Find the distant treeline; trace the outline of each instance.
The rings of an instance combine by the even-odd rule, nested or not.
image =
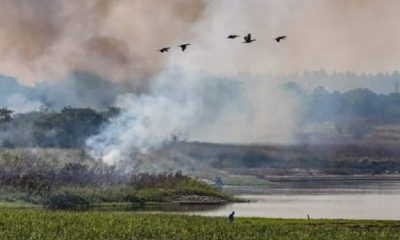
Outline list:
[[[323,86],[329,89],[344,92],[354,89],[363,88],[367,88],[377,93],[387,94],[396,91],[396,85],[400,80],[400,71],[388,72],[383,72],[371,74],[367,74],[365,73],[359,74],[351,72],[335,72],[329,73],[323,70],[319,70],[317,71],[308,71],[300,73],[295,73],[287,75],[269,76],[269,79],[275,79],[281,82],[294,82],[299,84],[309,91],[319,86]]]
[[[290,83],[285,84],[285,88],[292,93],[298,98],[299,108],[299,114],[300,118],[307,122],[336,122],[345,120],[365,120],[373,122],[376,121],[389,121],[400,120],[400,93],[378,94],[368,89],[355,89],[342,93],[337,91],[331,92],[322,87],[315,88],[312,92],[308,92],[295,83],[290,82]]]
[[[2,147],[39,147],[50,148],[54,147],[67,148],[79,148],[83,147],[87,138],[98,133],[102,127],[113,117],[119,115],[120,109],[112,107],[105,111],[99,111],[89,108],[77,108],[67,107],[59,112],[53,112],[45,110],[36,112],[22,113],[13,114],[12,111],[6,108],[0,108],[0,142]]]
[[[338,132],[349,129],[355,139],[361,139],[375,123],[400,121],[400,93],[379,94],[367,89],[355,89],[343,93],[336,91],[330,92],[321,87],[316,88],[311,93],[305,90],[295,83],[288,83],[283,86],[298,102],[297,115],[299,127],[303,124],[317,124],[325,122],[335,123]],[[97,134],[111,119],[119,114],[123,110],[112,107],[105,111],[101,111],[89,108],[80,108],[66,107],[58,112],[46,110],[24,113],[15,113],[7,108],[0,108],[0,147],[40,147],[81,148],[85,146],[85,142],[88,137]]]
[[[21,112],[26,112],[39,109],[42,106],[55,111],[60,111],[64,106],[85,107],[89,106],[95,109],[104,109],[113,104],[120,95],[128,93],[136,93],[134,94],[146,93],[147,86],[146,81],[142,81],[143,85],[138,85],[136,81],[131,81],[115,82],[104,79],[92,73],[78,71],[68,75],[66,79],[55,81],[42,81],[33,86],[27,86],[20,83],[15,78],[4,76],[0,74],[0,106],[6,106]],[[388,73],[364,74],[358,74],[350,72],[335,72],[329,73],[323,70],[299,73],[287,75],[266,75],[254,76],[247,74],[243,74],[223,77],[224,80],[234,82],[248,81],[250,79],[255,78],[265,81],[276,81],[280,83],[291,82],[296,82],[305,88],[309,91],[318,86],[326,86],[327,89],[336,89],[342,92],[357,88],[367,88],[378,93],[389,93],[395,91],[396,82],[400,80],[400,72],[396,71]],[[203,74],[202,78],[216,82],[220,81],[221,77],[213,75]],[[177,71],[178,77],[181,72]]]

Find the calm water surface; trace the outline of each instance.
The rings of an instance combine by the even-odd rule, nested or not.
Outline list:
[[[227,216],[231,211],[235,211],[237,216],[248,217],[291,218],[307,218],[307,213],[311,218],[352,219],[370,219],[393,220],[400,220],[400,180],[320,180],[318,181],[297,181],[275,182],[273,186],[263,187],[227,187],[225,191],[233,193],[252,202],[246,203],[236,203],[224,206],[215,210],[190,212],[192,214],[210,216]]]

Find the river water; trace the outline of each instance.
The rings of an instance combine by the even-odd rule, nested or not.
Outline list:
[[[272,184],[272,186],[256,187],[226,187],[225,191],[233,193],[238,196],[250,200],[248,203],[237,203],[226,205],[216,209],[203,211],[190,212],[190,214],[209,216],[227,216],[230,212],[235,211],[235,215],[241,217],[293,218],[307,218],[307,215],[315,219],[361,219],[400,220],[400,180],[319,180],[317,181],[279,181]]]

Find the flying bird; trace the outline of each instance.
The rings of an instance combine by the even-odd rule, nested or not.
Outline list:
[[[228,219],[230,223],[233,223],[234,219],[234,216],[235,212],[233,211],[230,215],[229,213]]]
[[[188,44],[184,44],[177,46],[181,48],[183,52],[184,52],[187,47],[188,46],[192,44],[186,43]]]
[[[171,47],[167,47],[160,49],[159,52],[164,53],[164,52],[168,52],[170,48]]]
[[[280,36],[274,39],[279,43],[281,40],[284,40],[288,37],[286,36]]]
[[[242,43],[250,43],[256,41],[256,39],[252,39],[252,37],[250,33],[248,35],[244,37],[244,42]]]
[[[230,39],[234,39],[238,37],[239,37],[241,36],[234,34],[229,35],[227,38]]]

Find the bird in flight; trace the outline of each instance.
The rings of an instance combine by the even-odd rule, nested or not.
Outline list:
[[[238,37],[239,37],[239,35],[233,34],[230,35],[226,38],[230,39],[234,39]]]
[[[188,47],[186,46],[192,45],[188,43],[187,44],[183,44],[178,46],[179,47],[183,50],[181,51],[186,51],[184,50]]]
[[[248,35],[244,37],[244,42],[242,43],[250,43],[256,41],[256,39],[252,39],[252,37],[250,33]]]
[[[164,52],[168,52],[170,48],[171,47],[167,47],[160,49],[159,52],[164,53]]]
[[[276,38],[275,37],[275,41],[279,42],[278,43],[282,40],[284,40],[288,37],[286,36],[280,36]]]

